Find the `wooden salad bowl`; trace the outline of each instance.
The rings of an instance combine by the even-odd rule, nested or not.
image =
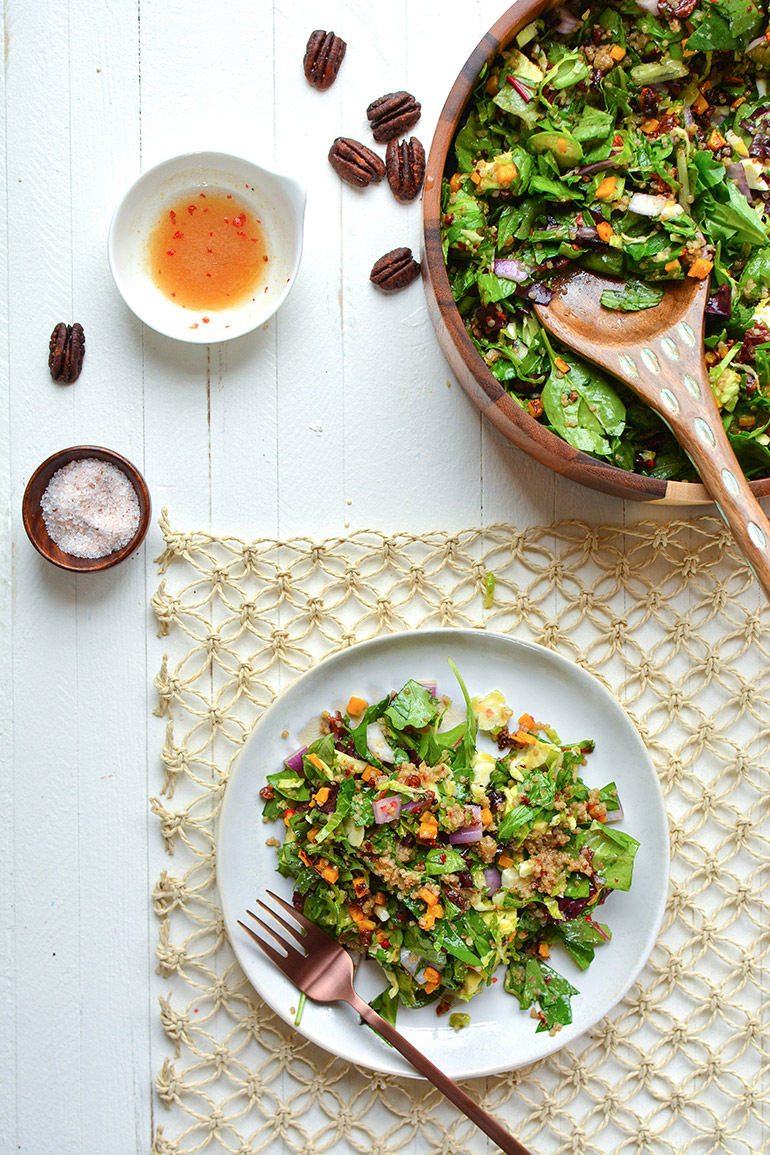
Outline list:
[[[631,473],[601,461],[577,449],[550,432],[518,405],[491,373],[472,342],[453,299],[441,245],[440,224],[441,186],[453,140],[482,67],[506,47],[520,29],[550,8],[558,7],[558,0],[518,0],[494,24],[472,52],[456,80],[442,109],[427,160],[423,199],[423,274],[428,308],[440,345],[452,370],[474,403],[507,439],[546,467],[573,481],[622,498],[672,505],[711,504],[712,498],[700,483],[668,481]],[[770,477],[749,482],[755,497],[770,496]]]

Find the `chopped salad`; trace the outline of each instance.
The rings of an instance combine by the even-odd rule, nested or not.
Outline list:
[[[537,1022],[537,1031],[554,1031],[572,1021],[570,999],[578,990],[552,967],[552,947],[561,946],[582,971],[612,935],[597,913],[611,891],[630,889],[637,840],[607,823],[622,817],[615,783],[590,788],[580,776],[594,745],[593,739],[564,744],[552,727],[525,713],[517,718],[499,690],[472,699],[455,669],[465,702],[463,714],[455,713],[449,698],[438,696],[435,685],[412,680],[374,704],[352,696],[345,711],[328,711],[321,717],[321,736],[289,757],[261,791],[266,820],[283,820],[283,841],[274,838],[280,874],[294,879],[294,904],[347,947],[380,964],[388,983],[372,1005],[392,1023],[400,1004],[418,1008],[435,1002],[438,1013],[448,1012],[457,999],[464,1004],[497,978],[497,969],[504,966],[503,986]],[[469,1021],[467,1014],[452,1014],[449,1024],[459,1030]]]
[[[551,278],[571,262],[625,280],[625,288],[601,296],[606,309],[634,311],[654,307],[662,299],[662,281],[710,277],[705,353],[712,388],[730,442],[748,478],[770,476],[770,98],[770,32],[765,4],[751,0],[567,0],[564,6],[537,19],[520,31],[508,49],[482,72],[454,142],[442,194],[442,238],[452,292],[471,338],[492,373],[529,414],[571,445],[623,469],[663,479],[688,480],[695,476],[691,463],[662,420],[632,392],[547,336],[530,305],[549,303]]]

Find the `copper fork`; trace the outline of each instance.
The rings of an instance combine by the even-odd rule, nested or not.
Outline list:
[[[343,947],[279,896],[268,890],[267,894],[293,921],[288,921],[258,898],[256,904],[266,912],[305,950],[304,954],[253,911],[246,913],[287,952],[284,956],[249,926],[238,919],[239,924],[261,949],[299,990],[318,1003],[325,1004],[344,1001],[354,1008],[365,1022],[397,1049],[413,1067],[429,1080],[508,1155],[533,1155],[529,1151],[356,994],[353,985],[353,965],[351,957]]]

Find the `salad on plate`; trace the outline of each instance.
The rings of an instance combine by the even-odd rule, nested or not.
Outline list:
[[[610,824],[623,816],[614,782],[591,787],[581,777],[595,743],[590,739],[564,743],[550,724],[513,711],[498,690],[472,699],[455,669],[464,701],[462,712],[432,684],[410,680],[374,704],[353,696],[344,710],[326,710],[318,723],[318,737],[286,759],[261,791],[266,821],[281,821],[282,838],[271,837],[280,873],[294,880],[294,903],[304,914],[361,957],[375,960],[383,969],[388,983],[372,1005],[393,1023],[399,1006],[420,1007],[434,1002],[438,1013],[448,1012],[498,981],[537,1022],[536,1031],[554,1031],[571,1022],[571,997],[579,992],[553,966],[552,948],[563,949],[583,971],[612,936],[598,911],[613,890],[629,890],[638,840]],[[448,1020],[457,1030],[467,1024],[470,1016],[455,1010]]]
[[[663,421],[627,388],[556,342],[540,325],[530,305],[549,303],[553,276],[572,262],[621,280],[626,286],[601,295],[607,310],[644,310],[660,303],[666,280],[710,278],[704,349],[711,385],[730,442],[748,479],[770,474],[770,31],[765,4],[749,0],[568,0],[521,29],[504,53],[483,69],[458,131],[442,191],[442,239],[451,289],[470,336],[489,370],[529,414],[573,446],[621,468],[664,479],[693,479],[693,466]]]

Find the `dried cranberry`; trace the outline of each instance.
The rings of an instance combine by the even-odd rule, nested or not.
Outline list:
[[[641,89],[639,96],[639,101],[641,110],[646,117],[651,118],[655,116],[659,108],[660,94],[654,89],[648,86],[646,86]]]
[[[497,744],[499,749],[503,750],[514,745],[514,739],[510,733],[507,726],[504,726],[497,735]]]
[[[658,0],[658,11],[661,16],[671,18],[686,19],[691,15],[696,6],[697,0]]]
[[[504,805],[505,801],[506,801],[505,796],[501,790],[494,788],[490,788],[486,792],[491,805],[495,809],[497,809]]]
[[[746,331],[741,349],[737,359],[741,363],[754,363],[755,359],[755,351],[757,346],[770,341],[770,331],[762,322],[758,322]]]

